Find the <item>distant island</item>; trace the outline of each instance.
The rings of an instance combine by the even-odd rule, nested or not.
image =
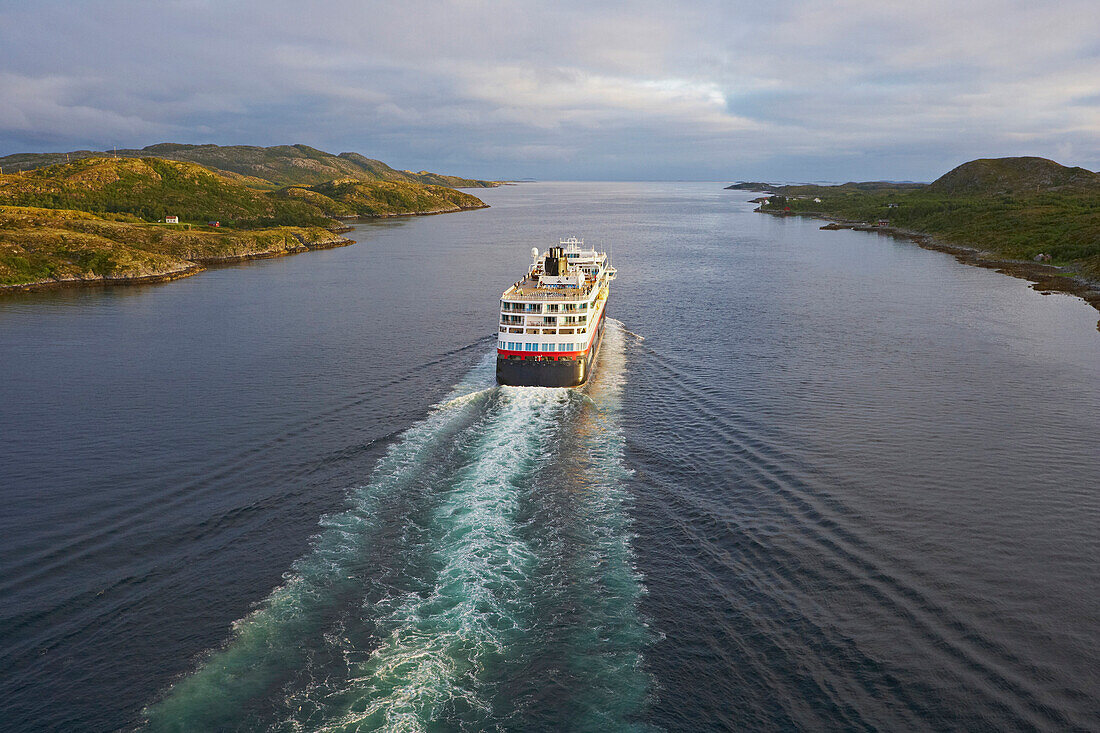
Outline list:
[[[165,281],[201,272],[205,265],[296,253],[354,243],[339,234],[348,230],[344,219],[448,213],[487,207],[480,199],[456,188],[486,188],[499,183],[426,172],[401,171],[353,152],[335,155],[302,145],[268,147],[162,144],[136,150],[17,154],[0,158],[0,292],[84,285]]]
[[[775,185],[759,182],[738,183],[726,188],[768,193],[755,201],[760,204],[758,211],[771,214],[815,216],[833,221],[825,229],[850,228],[885,232],[914,241],[925,247],[949,252],[963,262],[990,268],[1033,281],[1038,290],[1067,292],[1078,295],[1100,310],[1100,174],[1078,167],[1068,167],[1038,156],[974,160],[960,165],[929,184],[878,182],[853,182],[832,186],[806,185]]]

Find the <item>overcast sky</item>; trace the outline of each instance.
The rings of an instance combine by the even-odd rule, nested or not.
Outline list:
[[[418,2],[210,1],[68,2],[0,0],[0,153],[142,146],[163,141],[263,145],[305,143],[331,152],[356,151],[397,166],[489,178],[765,180],[931,179],[960,162],[981,156],[1038,155],[1096,170],[1100,167],[1100,1],[930,0],[841,0],[833,2],[550,2]]]

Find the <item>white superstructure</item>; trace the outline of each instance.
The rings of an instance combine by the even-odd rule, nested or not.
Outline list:
[[[617,273],[610,263],[607,254],[585,246],[583,241],[571,236],[540,255],[537,248],[532,250],[532,262],[525,277],[515,283],[502,294],[498,330],[498,359],[553,360],[587,358],[601,327],[611,282]]]

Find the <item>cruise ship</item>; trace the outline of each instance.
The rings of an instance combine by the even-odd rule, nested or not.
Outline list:
[[[584,384],[591,374],[602,338],[605,309],[610,290],[610,283],[617,274],[606,253],[584,248],[584,241],[570,236],[541,256],[537,248],[531,249],[532,261],[525,276],[503,292],[500,303],[496,376],[499,384],[518,386],[572,387]]]

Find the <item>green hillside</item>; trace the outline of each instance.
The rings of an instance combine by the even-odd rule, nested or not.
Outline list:
[[[88,282],[117,282],[170,279],[199,271],[204,264],[278,255],[351,243],[323,227],[273,227],[255,230],[235,230],[200,226],[139,223],[130,215],[93,213],[81,211],[27,207],[0,206],[0,289],[31,285],[42,286]]]
[[[291,186],[275,190],[259,190],[241,174],[211,170],[195,163],[151,157],[89,157],[25,172],[0,174],[0,289],[93,281],[128,281],[172,278],[198,271],[204,263],[273,256],[350,242],[334,235],[335,217],[376,217],[449,212],[486,207],[478,198],[452,188],[405,181],[367,181],[344,179],[308,186]],[[179,216],[180,224],[161,223],[169,216]]]
[[[448,187],[405,182],[365,182],[350,178],[309,186],[292,186],[274,191],[263,191],[250,187],[237,175],[213,171],[196,164],[155,158],[99,158],[87,158],[17,174],[0,174],[0,204],[78,210],[101,213],[127,213],[148,221],[159,221],[172,214],[186,222],[203,223],[217,219],[224,227],[255,228],[270,226],[328,226],[332,217],[366,216],[371,217],[448,212],[485,207],[484,203],[474,196]]]
[[[329,223],[325,213],[303,202],[273,196],[245,185],[239,180],[191,163],[152,158],[83,158],[21,174],[0,175],[0,204],[78,210],[101,213],[129,213],[148,221],[158,221],[169,215],[179,216],[183,221],[198,222],[217,220],[228,226],[262,227],[280,225],[323,226]]]
[[[1009,158],[972,161],[949,172],[931,185],[863,190],[850,184],[843,186],[780,186],[760,210],[776,213],[815,214],[846,221],[874,223],[885,219],[891,227],[933,235],[942,242],[990,252],[1007,259],[1029,261],[1041,254],[1051,255],[1055,264],[1091,277],[1100,276],[1100,176],[1082,168],[1070,168],[1042,158]]]
[[[191,145],[172,143],[161,143],[140,149],[124,149],[106,152],[74,151],[67,153],[29,153],[9,155],[0,159],[0,167],[5,172],[35,169],[90,157],[157,158],[195,163],[220,171],[247,177],[252,185],[271,188],[292,185],[312,185],[338,179],[350,178],[365,181],[388,181],[473,188],[496,186],[496,182],[463,178],[426,172],[398,171],[380,161],[371,159],[356,153],[343,153],[336,155],[303,145],[290,145],[267,147],[245,146]]]
[[[1014,157],[1016,158],[980,159],[965,163],[948,172],[928,186],[928,191],[952,195],[985,195],[1049,193],[1056,192],[1100,193],[1100,175],[1079,167],[1067,167],[1047,159],[1035,157]]]
[[[352,179],[345,179],[319,184],[303,189],[299,187],[290,187],[279,193],[284,196],[297,197],[321,207],[333,216],[340,216],[342,211],[350,210],[352,214],[367,217],[397,216],[412,210],[423,213],[440,213],[485,207],[484,203],[472,195],[443,186],[412,184],[405,182],[365,182]],[[326,198],[333,203],[327,206],[323,203]]]

